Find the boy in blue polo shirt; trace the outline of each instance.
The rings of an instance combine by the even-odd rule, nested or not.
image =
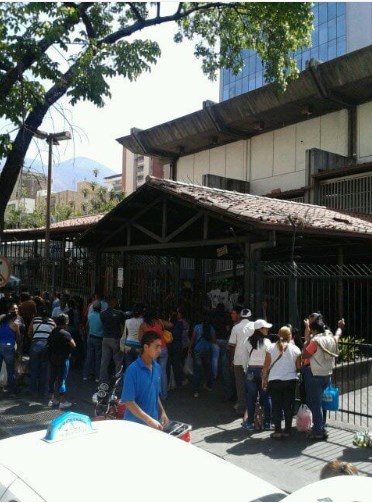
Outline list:
[[[169,421],[159,397],[160,390],[161,370],[160,366],[155,360],[159,357],[161,350],[161,338],[159,334],[155,332],[150,331],[144,333],[141,341],[142,349],[142,353],[127,369],[125,373],[124,382],[121,398],[121,402],[125,403],[126,408],[124,416],[124,420],[145,424],[156,429],[162,429]]]

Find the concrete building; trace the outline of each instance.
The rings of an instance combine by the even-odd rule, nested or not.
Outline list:
[[[122,190],[127,196],[133,192],[145,182],[146,176],[150,175],[163,178],[164,174],[162,163],[154,156],[147,156],[140,154],[133,153],[129,149],[123,148],[122,161]]]
[[[122,192],[123,190],[123,182],[122,178],[123,178],[122,174],[115,174],[117,175],[113,175],[105,177],[104,180],[105,185],[108,191],[112,191],[116,193]]]
[[[312,46],[298,51],[294,54],[299,70],[305,70],[308,63],[312,59],[324,62],[335,58],[372,44],[372,2],[315,2],[313,7],[314,19],[314,30],[312,34]],[[260,59],[254,50],[243,50],[244,67],[238,75],[234,75],[230,70],[225,69],[220,72],[220,102],[258,88],[265,84],[263,67]]]
[[[372,85],[372,45],[318,65],[313,61],[309,68],[302,72],[298,80],[292,82],[284,94],[278,94],[271,84],[220,103],[204,102],[203,109],[172,121],[119,139],[121,144],[138,156],[158,155],[174,180],[230,189],[258,195],[266,195],[314,203],[334,208],[370,213],[372,208]]]

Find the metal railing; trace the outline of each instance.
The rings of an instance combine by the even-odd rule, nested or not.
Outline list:
[[[362,175],[357,175],[334,179],[320,182],[319,187],[318,200],[318,204],[334,209],[343,209],[363,213],[372,213],[372,175],[368,174]]]

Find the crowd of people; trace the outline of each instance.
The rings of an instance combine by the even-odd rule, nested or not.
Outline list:
[[[33,296],[23,292],[17,300],[10,289],[6,289],[0,301],[0,369],[4,360],[7,373],[6,389],[9,395],[17,392],[16,369],[22,355],[29,355],[29,391],[33,397],[46,398],[50,406],[67,408],[72,405],[66,398],[66,383],[70,365],[82,370],[82,380],[95,380],[98,384],[109,382],[111,375],[123,369],[124,379],[122,399],[127,405],[127,416],[154,426],[154,420],[159,425],[166,417],[162,403],[166,400],[170,389],[179,388],[190,382],[194,399],[198,399],[202,393],[213,391],[215,380],[219,377],[222,383],[225,401],[231,403],[236,413],[242,417],[242,427],[249,431],[254,431],[258,406],[262,412],[262,428],[273,429],[272,439],[286,439],[291,434],[296,388],[301,387],[301,401],[309,406],[313,419],[313,428],[308,438],[314,441],[327,439],[325,416],[321,403],[322,392],[329,385],[337,353],[337,343],[345,325],[343,320],[339,321],[334,335],[326,325],[320,313],[313,313],[304,320],[303,338],[289,325],[283,325],[276,334],[272,334],[272,324],[266,319],[253,320],[250,309],[237,304],[227,313],[222,303],[214,309],[206,311],[192,325],[185,317],[181,306],[164,313],[145,305],[135,305],[129,315],[122,311],[115,295],[106,299],[97,291],[86,305],[81,298],[55,292],[52,296],[35,291]],[[145,369],[149,369],[159,377],[159,381],[149,394],[144,393],[148,379]],[[144,378],[136,396],[136,385],[139,375]],[[146,395],[142,408],[138,402]]]

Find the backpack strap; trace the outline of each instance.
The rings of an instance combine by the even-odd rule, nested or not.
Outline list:
[[[267,372],[266,378],[268,378],[270,372],[273,367],[282,357],[284,353],[287,349],[288,346],[287,345],[284,349],[278,356],[270,366]]]

